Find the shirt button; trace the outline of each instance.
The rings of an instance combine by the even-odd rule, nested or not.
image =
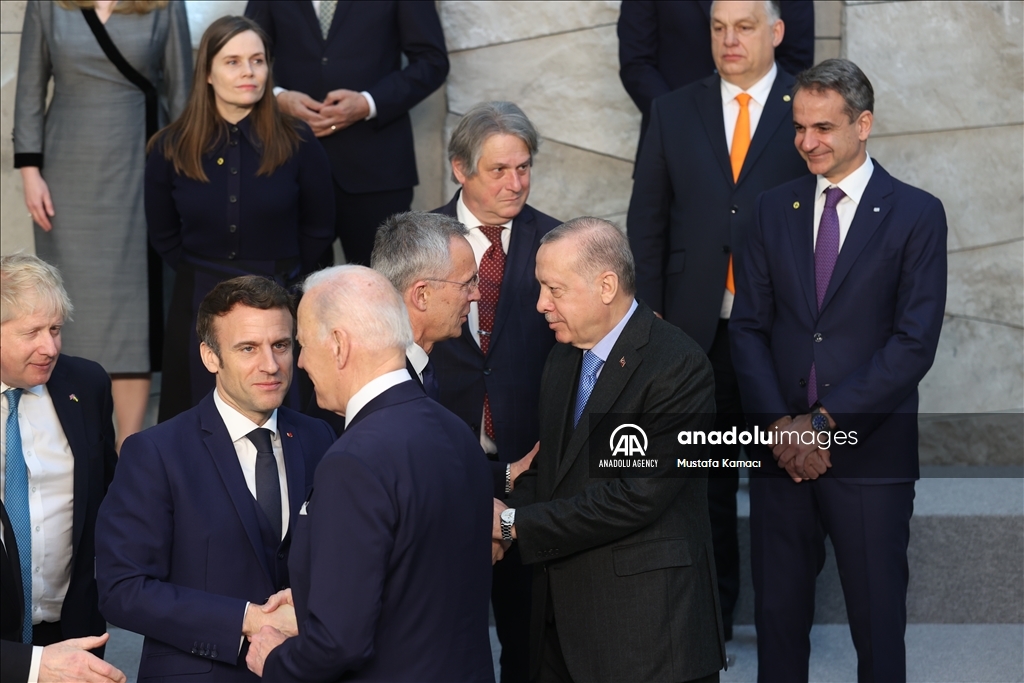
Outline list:
[[[813,338],[816,343],[819,343],[823,341],[824,337],[820,332],[814,334]]]
[[[35,574],[40,572],[40,567],[36,566],[34,569]]]
[[[238,130],[239,130],[237,126],[233,125],[232,127],[231,125],[231,132],[238,132]]]
[[[35,529],[36,532],[38,532],[42,529],[41,528],[40,526],[36,526]]]
[[[33,486],[31,489],[31,490],[33,493],[36,492],[36,487]]]
[[[230,173],[233,175],[237,175],[238,173],[238,169],[234,167],[233,166],[230,170]]]

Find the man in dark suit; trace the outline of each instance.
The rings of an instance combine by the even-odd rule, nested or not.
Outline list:
[[[280,406],[292,381],[294,308],[290,294],[270,279],[246,275],[219,284],[202,300],[197,322],[203,360],[208,370],[216,375],[216,388],[194,408],[125,440],[118,471],[97,522],[97,569],[103,613],[112,623],[145,636],[138,678],[174,676],[175,680],[223,682],[256,680],[244,663],[244,638],[268,623],[294,634],[294,614],[289,606],[268,612],[259,606],[288,584],[286,560],[293,521],[309,490],[316,465],[334,439],[328,425]]]
[[[462,187],[449,203],[435,211],[458,219],[470,229],[468,235],[480,273],[481,300],[473,306],[458,338],[437,345],[431,355],[440,385],[440,402],[470,425],[491,461],[495,497],[504,498],[514,486],[515,479],[530,466],[538,436],[537,404],[544,361],[555,342],[553,334],[535,307],[540,288],[534,276],[536,254],[542,237],[561,222],[528,205],[532,165],[539,144],[536,129],[518,106],[509,102],[490,102],[471,107],[455,128],[448,146],[453,176]],[[529,615],[531,571],[521,564],[515,547],[494,569],[492,600],[497,634],[501,645],[501,683],[527,682],[529,675]]]
[[[348,426],[317,468],[312,492],[298,514],[289,566],[300,635],[288,639],[268,626],[253,638],[246,661],[254,671],[272,681],[494,681],[487,624],[490,586],[490,497],[488,468],[474,437],[456,417],[425,395],[405,369],[405,352],[413,337],[401,297],[380,273],[360,266],[343,266],[315,273],[307,280],[299,310],[300,365],[311,375],[320,405],[345,416]]]
[[[704,477],[675,477],[675,458],[707,458],[707,446],[680,447],[675,441],[680,430],[708,430],[714,418],[712,367],[699,347],[678,328],[656,318],[648,306],[635,300],[635,271],[627,240],[617,227],[600,219],[583,217],[569,221],[546,235],[537,254],[536,274],[542,291],[537,305],[559,341],[546,363],[539,401],[541,419],[540,448],[532,469],[521,476],[506,504],[495,499],[493,538],[517,541],[523,562],[534,565],[531,672],[538,681],[716,680],[725,661]],[[602,474],[597,457],[609,458],[608,433],[625,418],[650,418],[657,429],[648,429],[643,445],[660,466],[640,476]]]
[[[649,122],[652,102],[659,97],[696,81],[712,75],[718,67],[713,59],[709,28],[711,17],[712,0],[623,0],[617,27],[619,43],[620,80],[642,114],[640,140],[637,150],[639,156]],[[814,4],[805,0],[783,0],[779,3],[779,11],[786,30],[775,56],[780,68],[792,76],[812,66],[814,53]]]
[[[94,536],[96,515],[117,463],[112,415],[113,405],[110,380],[103,368],[89,360],[60,355],[62,326],[73,310],[57,269],[34,256],[17,254],[0,257],[0,299],[3,311],[0,326],[0,384],[4,437],[0,445],[0,466],[3,472],[3,502],[11,523],[9,545],[5,528],[5,545],[19,548],[17,566],[11,561],[7,569],[20,579],[20,600],[3,600],[4,639],[41,648],[14,648],[37,672],[45,646],[68,639],[102,635],[107,627],[98,609],[94,562]],[[86,641],[102,656],[102,637]]]
[[[806,681],[814,607],[813,583],[825,559],[824,538],[828,534],[834,546],[858,661],[858,681],[905,680],[906,595],[908,582],[907,548],[918,465],[917,416],[919,383],[933,362],[943,318],[946,287],[946,219],[939,199],[895,179],[867,155],[866,144],[873,122],[873,90],[862,70],[848,60],[827,60],[798,76],[793,103],[796,144],[813,174],[764,193],[740,263],[736,303],[729,328],[744,405],[756,425],[781,428],[787,438],[764,461],[771,471],[751,481],[751,540],[760,681]]]
[[[369,264],[375,229],[388,215],[409,210],[417,178],[410,109],[443,84],[449,68],[443,32],[433,3],[408,0],[364,2],[345,0],[249,0],[245,14],[261,25],[272,41],[275,91],[282,110],[309,123],[329,154],[335,186],[336,228],[348,263]],[[404,54],[408,66],[400,66]]]
[[[710,29],[712,52],[719,73],[658,99],[652,107],[652,120],[638,164],[628,218],[629,236],[637,262],[638,296],[660,314],[691,336],[707,352],[716,375],[717,431],[743,426],[743,408],[729,351],[728,324],[734,293],[732,253],[740,249],[753,221],[755,201],[760,192],[808,173],[792,143],[791,95],[793,78],[778,67],[773,55],[788,29],[776,14],[766,12],[773,4],[759,1],[715,3]],[[736,512],[737,468],[716,469],[707,487],[726,640],[731,639],[733,612],[739,593],[739,555]],[[739,444],[713,446],[712,455],[719,460],[738,458]]]

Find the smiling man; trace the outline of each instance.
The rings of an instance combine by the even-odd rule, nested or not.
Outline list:
[[[334,439],[327,424],[280,406],[291,384],[294,361],[294,305],[288,292],[268,278],[247,275],[218,284],[200,304],[197,326],[204,364],[216,377],[216,388],[192,409],[125,440],[119,467],[97,524],[97,572],[103,614],[114,624],[146,636],[138,678],[171,676],[184,681],[256,681],[245,665],[245,636],[255,634],[265,624],[294,634],[295,622],[290,606],[267,612],[259,608],[269,596],[288,586],[287,559],[292,523],[310,488],[315,467]]]

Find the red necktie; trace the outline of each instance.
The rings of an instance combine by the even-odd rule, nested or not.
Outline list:
[[[482,256],[479,269],[479,278],[480,300],[478,304],[479,330],[480,347],[484,355],[488,354],[505,266],[506,255],[502,247],[501,238],[503,226],[483,225],[479,228],[492,244]],[[484,422],[485,432],[489,438],[494,439],[494,430],[489,401],[489,396],[485,393],[484,402]]]

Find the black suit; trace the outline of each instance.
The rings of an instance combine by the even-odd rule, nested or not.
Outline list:
[[[488,394],[498,453],[490,456],[495,498],[505,498],[505,472],[508,464],[521,458],[532,449],[539,437],[537,402],[544,363],[555,339],[543,316],[536,309],[540,288],[535,276],[535,261],[541,238],[561,223],[526,204],[513,221],[506,262],[489,349],[486,357],[472,335],[467,321],[460,337],[436,344],[431,354],[440,387],[440,402],[467,423],[474,434],[479,436],[482,426],[484,395]],[[502,645],[501,682],[528,681],[530,585],[530,570],[522,565],[515,547],[494,569],[492,599],[497,635]],[[457,218],[458,191],[450,202],[434,212]]]
[[[0,556],[0,598],[3,608],[0,612],[0,664],[0,680],[15,682],[27,681],[31,663],[32,645],[21,642],[22,621],[24,608],[22,585],[19,566],[19,557],[14,535],[5,507],[0,503],[4,541]]]
[[[623,0],[618,24],[620,79],[642,115],[639,154],[649,122],[651,103],[657,98],[716,72],[711,49],[710,18],[711,0]],[[785,30],[784,39],[775,52],[780,68],[794,76],[813,65],[814,47],[814,4],[805,0],[783,0],[780,4]]]
[[[95,573],[94,530],[98,508],[113,477],[117,460],[112,415],[113,404],[109,377],[99,364],[85,359],[60,355],[46,387],[74,458],[72,544],[68,551],[72,560],[69,586],[61,608],[60,623],[62,639],[102,635],[106,629],[106,622],[99,612]],[[13,535],[5,518],[4,538],[6,546],[3,561],[3,600],[1,609],[3,629],[3,680],[8,680],[8,652],[12,653],[11,666],[25,665],[25,675],[32,651],[29,647],[8,641],[20,641],[22,601],[22,591]],[[102,649],[93,652],[102,657]]]
[[[794,79],[780,68],[757,124],[738,181],[734,181],[725,132],[720,79],[716,74],[657,99],[652,108],[651,123],[638,164],[628,218],[630,242],[636,259],[638,296],[696,340],[711,358],[716,378],[717,429],[726,430],[743,425],[741,401],[731,359],[726,321],[720,317],[730,255],[741,248],[753,224],[755,201],[764,190],[807,174],[806,166],[794,146],[790,93]],[[732,614],[739,592],[739,554],[736,524],[737,470],[720,470],[709,482],[709,499],[726,635],[730,635]],[[738,444],[713,448],[715,458],[737,458]]]
[[[714,414],[712,370],[702,350],[679,329],[656,318],[649,307],[641,303],[625,326],[605,363],[577,428],[571,427],[583,351],[567,345],[555,345],[546,364],[539,401],[541,448],[532,468],[520,478],[508,502],[516,511],[515,524],[522,561],[534,565],[531,670],[538,674],[546,632],[556,628],[564,663],[574,681],[687,681],[716,673],[725,663],[704,477],[668,478],[675,457],[706,458],[707,446],[683,447],[674,444],[678,430],[709,430]],[[592,458],[608,451],[605,429],[620,422],[621,416],[662,415],[646,457],[658,457],[663,468],[652,478],[592,476]]]
[[[245,14],[261,25],[273,43],[275,85],[304,93],[321,103],[330,91],[342,88],[371,94],[378,112],[374,119],[358,122],[320,139],[329,156],[338,199],[336,223],[348,262],[368,264],[376,227],[389,214],[408,209],[417,180],[410,109],[438,88],[445,80],[449,67],[442,29],[433,3],[395,0],[368,2],[339,1],[327,38],[323,38],[312,3],[306,1],[250,0]],[[408,66],[401,68],[403,53],[408,59]]]

